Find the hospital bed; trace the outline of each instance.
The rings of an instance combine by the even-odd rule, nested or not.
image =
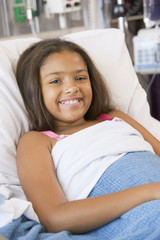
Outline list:
[[[41,40],[37,38],[27,38],[23,39],[19,39],[2,41],[0,43],[0,234],[6,236],[5,231],[5,225],[14,223],[18,219],[20,219],[17,224],[23,224],[22,214],[30,219],[35,219],[36,215],[32,208],[32,204],[26,199],[19,182],[16,166],[16,148],[19,137],[25,132],[29,131],[30,126],[25,108],[16,82],[15,75],[16,64],[19,56],[28,46],[34,42]],[[95,30],[88,30],[63,36],[63,38],[73,41],[82,46],[92,58],[105,80],[111,96],[111,100],[110,107],[114,109],[118,109],[128,114],[143,125],[156,137],[160,140],[160,122],[152,117],[150,114],[150,109],[147,101],[146,94],[139,82],[136,74],[126,46],[123,33],[117,29],[99,29]],[[63,236],[55,234],[47,235],[48,233],[43,232],[44,238],[40,237],[40,233],[34,234],[35,237],[29,238],[33,227],[30,227],[27,233],[22,233],[24,239],[69,239],[74,236],[64,234]],[[21,234],[19,231],[17,239],[21,239]],[[10,237],[14,234],[11,230]],[[35,221],[34,226],[37,226]],[[77,238],[81,239],[85,238]]]

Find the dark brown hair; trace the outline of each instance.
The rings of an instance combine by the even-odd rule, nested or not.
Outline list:
[[[55,132],[56,128],[53,117],[47,109],[44,104],[41,88],[40,81],[40,69],[47,57],[52,54],[66,50],[78,53],[82,58],[87,66],[91,82],[93,97],[90,107],[85,116],[85,120],[93,120],[100,114],[108,112],[109,99],[109,95],[105,84],[101,75],[86,52],[79,46],[75,43],[60,39],[49,39],[36,42],[23,52],[19,59],[17,66],[16,73],[17,82],[22,96],[26,107],[33,130],[43,131],[46,130],[51,130]]]

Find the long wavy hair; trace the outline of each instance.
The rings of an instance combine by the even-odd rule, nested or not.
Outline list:
[[[99,115],[103,113],[107,113],[109,110],[109,95],[107,90],[106,85],[101,75],[95,66],[93,62],[84,49],[72,42],[64,40],[57,38],[59,39],[52,39],[42,40],[37,42],[33,44],[22,53],[19,59],[17,64],[16,75],[17,82],[26,108],[28,112],[31,125],[33,130],[41,131],[50,130],[55,131],[56,127],[53,116],[51,114],[47,109],[44,104],[40,81],[40,69],[47,57],[55,53],[59,53],[65,50],[78,53],[82,58],[87,66],[92,88],[93,96],[92,101],[90,107],[84,117],[87,120],[93,120]]]

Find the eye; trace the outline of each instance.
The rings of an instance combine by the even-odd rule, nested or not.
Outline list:
[[[83,81],[87,79],[87,77],[83,76],[78,76],[77,78],[76,76],[76,81]]]
[[[60,82],[60,80],[56,79],[52,80],[51,79],[50,84],[59,84]]]

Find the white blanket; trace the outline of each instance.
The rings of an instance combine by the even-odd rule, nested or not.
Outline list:
[[[36,214],[33,209],[32,204],[31,202],[27,201],[27,199],[26,199],[22,189],[21,186],[11,185],[1,184],[0,187],[0,227],[2,227],[6,225],[14,220],[18,218],[23,214],[30,219],[34,220],[38,222],[39,222],[39,220]],[[0,175],[0,179],[2,178]]]

